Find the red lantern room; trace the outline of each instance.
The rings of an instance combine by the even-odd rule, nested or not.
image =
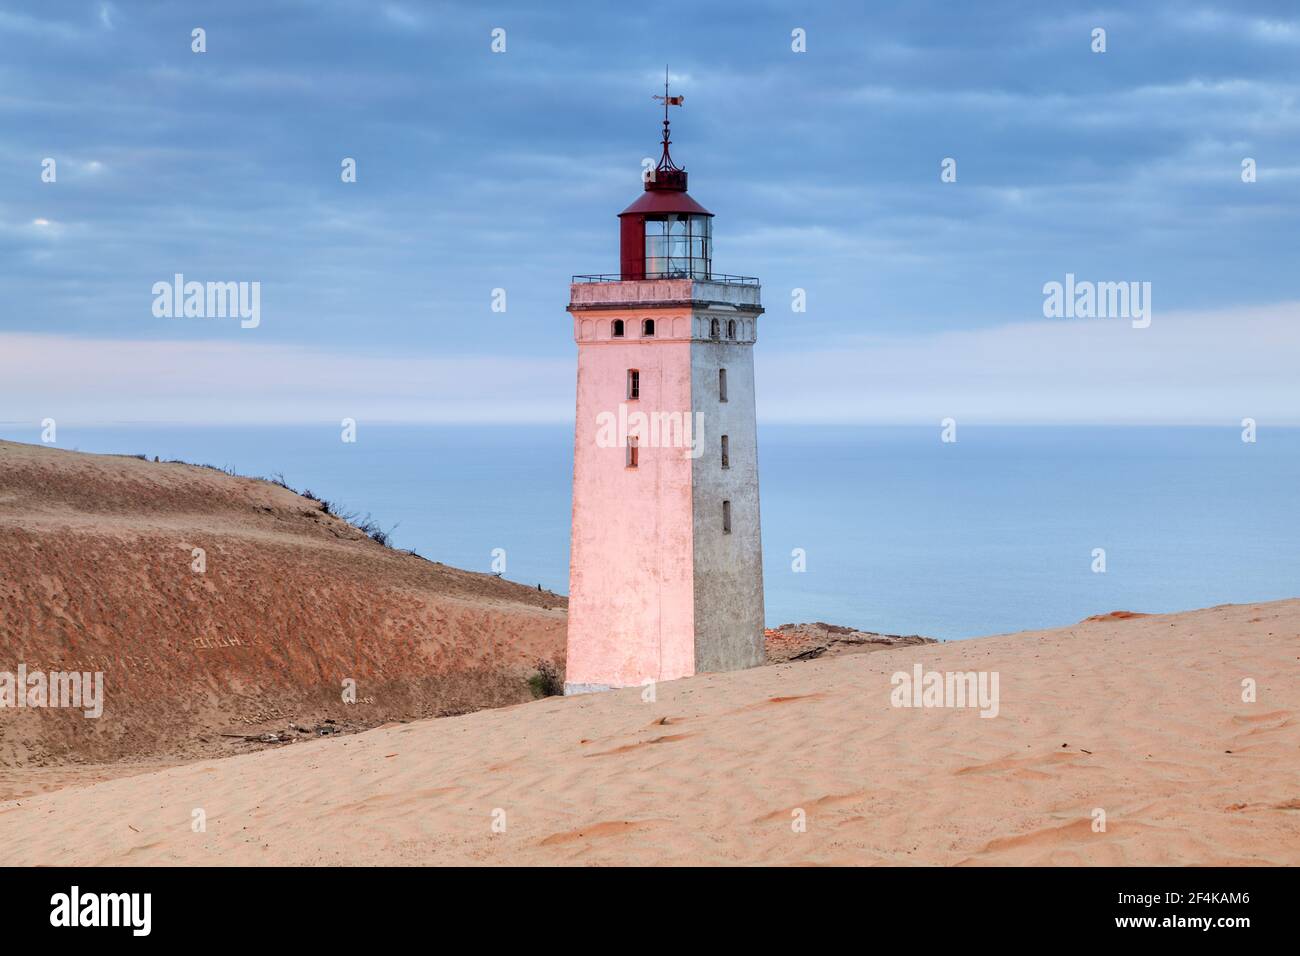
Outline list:
[[[711,213],[687,194],[687,172],[675,165],[670,157],[668,106],[682,104],[683,96],[669,96],[665,84],[664,107],[662,154],[657,166],[645,176],[645,193],[620,214],[621,250],[621,279],[626,280],[673,278],[709,279],[711,275]]]

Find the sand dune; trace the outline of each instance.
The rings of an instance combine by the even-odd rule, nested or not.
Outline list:
[[[566,601],[557,595],[435,563],[383,546],[315,502],[269,482],[234,476],[209,468],[0,442],[0,669],[103,671],[106,712],[96,721],[67,710],[0,710],[0,798],[199,756],[227,755],[249,746],[222,733],[253,734],[298,725],[347,729],[531,699],[527,679],[539,659],[562,660]],[[356,703],[343,701],[343,680],[356,681]],[[203,548],[205,567],[195,572],[194,548]]]
[[[555,698],[452,718],[420,721],[54,792],[0,805],[0,864],[1300,864],[1300,600],[1145,617],[1105,617],[1066,628],[936,645],[909,646],[661,684],[652,704],[636,689],[575,698]],[[925,669],[998,672],[999,716],[984,719],[974,710],[891,707],[891,674],[920,662]],[[1257,682],[1257,702],[1242,702],[1243,678]],[[1105,810],[1105,832],[1094,831],[1094,812]],[[805,833],[791,827],[799,810],[807,817]],[[205,814],[206,830],[194,831],[195,810]]]

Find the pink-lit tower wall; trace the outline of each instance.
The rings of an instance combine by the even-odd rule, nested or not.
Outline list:
[[[578,359],[566,693],[582,693],[754,666],[764,661],[764,624],[753,358],[761,301],[757,279],[717,274],[712,269],[712,214],[687,194],[687,174],[671,160],[665,107],[663,154],[641,197],[620,214],[621,270],[617,276],[575,276],[570,301]],[[628,421],[628,442],[610,440],[619,420]],[[690,444],[676,426],[690,421]]]

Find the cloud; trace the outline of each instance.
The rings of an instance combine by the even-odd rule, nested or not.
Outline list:
[[[757,349],[759,421],[936,424],[947,416],[966,423],[1058,423],[1189,424],[1238,423],[1244,416],[1272,424],[1300,424],[1300,381],[1294,362],[1300,351],[1300,301],[1262,308],[1161,314],[1157,297],[1151,327],[1135,330],[1127,320],[1047,320],[917,336],[865,336],[823,351],[796,353],[764,352],[761,339]]]
[[[420,30],[423,25],[423,20],[415,13],[401,5],[389,3],[382,6],[382,14],[389,23],[405,30]]]
[[[0,404],[6,420],[36,422],[46,417],[75,422],[289,423],[353,418],[372,421],[473,422],[519,422],[560,421],[573,410],[572,366],[567,362],[475,356],[439,357],[368,356],[294,346],[216,341],[103,340],[85,337],[0,333]]]
[[[1173,82],[1142,84],[1121,88],[1093,87],[1081,92],[966,88],[906,86],[902,87],[871,83],[850,88],[838,95],[846,104],[905,113],[925,112],[946,116],[961,113],[984,116],[1002,123],[1031,124],[1036,128],[1070,130],[1074,132],[1133,129],[1150,130],[1153,126],[1171,130],[1204,131],[1207,125],[1229,130],[1237,129],[1290,131],[1294,129],[1296,84],[1292,81],[1279,82],[1241,78],[1210,80],[1193,77]]]
[[[1180,29],[1209,34],[1218,37],[1230,35],[1245,41],[1254,41],[1261,44],[1291,44],[1300,43],[1300,21],[1243,16],[1239,11],[1222,12],[1211,9],[1188,11],[1175,4],[1168,12],[1167,21],[1172,29]]]
[[[1300,301],[1266,308],[1161,314],[1158,302],[1151,327],[1136,330],[1125,320],[1049,320],[919,335],[843,337],[827,348],[798,352],[756,347],[759,419],[764,422],[928,423],[952,416],[960,423],[1098,423],[1237,424],[1245,416],[1264,424],[1300,424],[1300,392],[1294,362],[1300,351]],[[347,416],[371,421],[517,423],[572,422],[575,360],[462,356],[355,355],[335,350],[232,341],[132,341],[0,332],[0,405],[10,423],[20,421],[250,423],[318,422]]]
[[[206,56],[189,53],[189,21],[124,5],[110,6],[111,38],[95,1],[68,6],[64,24],[45,13],[0,13],[0,115],[8,119],[0,160],[14,174],[0,179],[0,330],[119,337],[174,334],[150,325],[144,289],[179,270],[200,278],[261,280],[277,312],[257,339],[344,349],[355,339],[399,353],[442,341],[453,351],[570,357],[561,304],[568,274],[612,272],[618,260],[616,213],[639,194],[640,158],[657,156],[661,71],[666,60],[687,106],[673,110],[674,152],[715,221],[717,269],[762,277],[774,303],[805,287],[811,308],[800,323],[765,323],[765,345],[798,350],[851,322],[882,332],[987,327],[1033,313],[1042,280],[1065,274],[1151,279],[1168,307],[1223,307],[1295,298],[1292,226],[1300,212],[1300,96],[1282,8],[1268,15],[1278,42],[1247,39],[1246,19],[1225,4],[1200,4],[1220,19],[1176,30],[1180,18],[1200,15],[1172,2],[1072,14],[1000,4],[977,13],[939,4],[808,14],[811,54],[789,52],[788,28],[699,6],[685,31],[678,19],[588,2],[560,20],[535,3],[507,0],[488,21],[467,5],[328,0],[291,4],[292,14],[248,0],[229,0],[210,27],[228,38]],[[509,288],[510,317],[479,323],[492,288]],[[1087,29],[1100,14],[1111,30],[1111,53],[1090,54]],[[510,54],[490,55],[488,29],[502,23],[511,30]],[[58,158],[59,183],[39,184],[39,160]],[[959,182],[940,184],[939,161],[958,159]],[[359,182],[341,183],[342,157],[357,158]],[[1242,158],[1258,160],[1258,182],[1240,181]]]
[[[21,34],[42,39],[52,39],[60,41],[75,41],[83,39],[85,34],[75,26],[59,21],[42,19],[22,14],[17,14],[0,11],[0,33],[8,32]]]
[[[11,222],[0,219],[0,240],[15,239],[28,243],[37,251],[52,241],[60,239],[65,233],[66,228],[64,223],[39,214],[26,222]],[[4,364],[0,363],[0,369]]]

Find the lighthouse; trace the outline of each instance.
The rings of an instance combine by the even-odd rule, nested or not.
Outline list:
[[[656,167],[645,172],[643,193],[619,215],[619,273],[573,277],[569,307],[578,354],[566,694],[584,693],[754,666],[765,661],[764,621],[753,351],[761,309],[759,280],[713,270],[714,215],[687,193],[687,172],[670,158],[669,106],[682,104],[682,96],[670,96],[665,82],[662,153]]]

